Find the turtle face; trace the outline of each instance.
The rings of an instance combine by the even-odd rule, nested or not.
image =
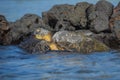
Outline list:
[[[42,28],[37,29],[34,33],[35,37],[35,38],[44,40],[50,42],[52,41],[52,33],[49,31]]]

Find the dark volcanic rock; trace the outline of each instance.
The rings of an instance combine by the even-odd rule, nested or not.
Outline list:
[[[8,30],[9,29],[8,25],[8,21],[6,19],[3,15],[0,15],[0,30]]]
[[[8,31],[9,31],[8,21],[6,19],[3,15],[0,15],[0,44],[4,43],[3,42],[3,38]]]
[[[87,8],[92,4],[90,4],[86,2],[80,2],[79,4],[78,2],[74,8],[74,11],[70,13],[70,23],[71,21],[72,25],[80,27],[77,29],[82,28],[86,28],[87,24],[87,16],[86,12]]]
[[[116,37],[114,33],[100,33],[98,34],[94,34],[90,37],[92,37],[105,44],[111,48],[112,49],[120,49],[120,42]]]
[[[65,25],[69,25],[70,24],[69,22],[69,18],[70,16],[69,15],[72,11],[73,13],[74,6],[72,5],[65,4],[61,5],[57,5],[53,6],[53,8],[46,12],[44,12],[42,13],[43,21],[52,28],[56,31],[58,31],[55,29],[63,29],[61,28],[66,27],[65,29],[67,29],[68,26],[63,26]],[[69,31],[69,28],[68,29]]]
[[[90,29],[91,31],[99,33],[99,32],[104,31],[109,29],[109,20],[108,16],[105,15],[105,13],[98,11],[96,11],[94,12],[89,15],[89,19],[91,23],[90,24]]]
[[[87,19],[86,14],[87,16],[86,12],[87,8],[92,4],[90,4],[86,2],[81,2],[75,5],[76,6],[66,4],[62,5],[57,5],[53,7],[53,8],[46,12],[42,12],[44,13],[42,14],[44,22],[50,26],[56,31],[63,29],[66,30],[77,30],[82,28],[86,28],[87,24]]]
[[[94,5],[89,7],[87,11],[88,14],[89,12],[88,17],[89,22],[90,26],[89,24],[91,31],[93,31],[97,33],[104,31],[110,30],[109,29],[109,19],[113,11],[113,5],[110,3],[104,0],[99,1],[98,3],[96,3],[95,7]]]
[[[45,27],[45,25],[42,20],[41,17],[38,16],[34,14],[28,14],[24,15],[21,19],[16,21],[17,22],[11,23],[9,24],[10,28],[9,32],[5,34],[7,35],[4,36],[4,38],[3,42],[4,40],[3,44],[12,44],[10,43],[16,44],[17,42],[17,44],[23,40],[25,38],[32,34],[36,28],[43,27]]]
[[[111,16],[110,23],[110,27],[111,31],[115,33],[116,37],[120,40],[120,1],[119,4],[115,7],[113,15]]]
[[[120,40],[120,20],[114,22],[114,27],[113,25],[115,33],[116,37]]]
[[[70,23],[71,22],[65,21],[58,21],[54,29],[55,29],[55,31],[65,30],[69,30],[70,31],[75,30],[75,26],[74,28]]]
[[[96,11],[99,11],[104,13],[109,17],[112,15],[114,6],[112,6],[114,5],[109,2],[105,0],[101,0],[97,2],[96,7]]]

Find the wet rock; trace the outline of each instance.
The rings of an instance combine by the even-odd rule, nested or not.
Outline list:
[[[58,31],[60,32],[56,32],[53,37],[53,41],[57,43],[56,44],[62,48],[62,49],[70,51],[77,51],[83,53],[87,53],[97,51],[104,51],[109,49],[106,45],[99,41],[90,37],[91,34],[92,36],[92,33],[90,32],[74,31],[75,32],[71,31]]]
[[[113,5],[107,1],[103,0],[99,1],[98,1],[95,6],[91,6],[88,8],[87,13],[89,13],[88,16],[89,23],[90,25],[89,26],[91,31],[98,33],[106,31],[110,30],[109,29],[109,19],[112,14],[113,10]]]
[[[29,38],[26,40],[20,43],[19,47],[20,47],[31,53],[42,53],[46,51],[49,51],[50,49],[47,42],[44,40],[40,40],[33,37],[32,37],[30,38]]]

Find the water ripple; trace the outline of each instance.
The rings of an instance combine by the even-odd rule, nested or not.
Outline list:
[[[120,53],[116,51],[103,52],[99,53],[94,53],[86,55],[78,53],[62,52],[47,52],[47,54],[31,54],[27,53],[20,49],[16,46],[0,46],[0,80],[119,80],[120,78],[119,76],[120,72]]]

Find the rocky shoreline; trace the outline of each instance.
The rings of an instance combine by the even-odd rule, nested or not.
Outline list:
[[[112,49],[120,50],[120,1],[117,6],[114,7],[111,3],[105,0],[101,0],[94,4],[96,5],[85,2],[80,2],[75,5],[64,4],[58,5],[53,6],[50,10],[42,13],[42,17],[39,16],[35,14],[25,14],[21,19],[14,21],[16,22],[11,22],[7,21],[5,17],[2,15],[0,15],[0,45],[9,45],[14,44],[12,45],[17,45],[22,48],[31,53],[40,53],[53,50],[68,51],[76,51],[82,53],[87,53],[99,51],[106,51]]]

